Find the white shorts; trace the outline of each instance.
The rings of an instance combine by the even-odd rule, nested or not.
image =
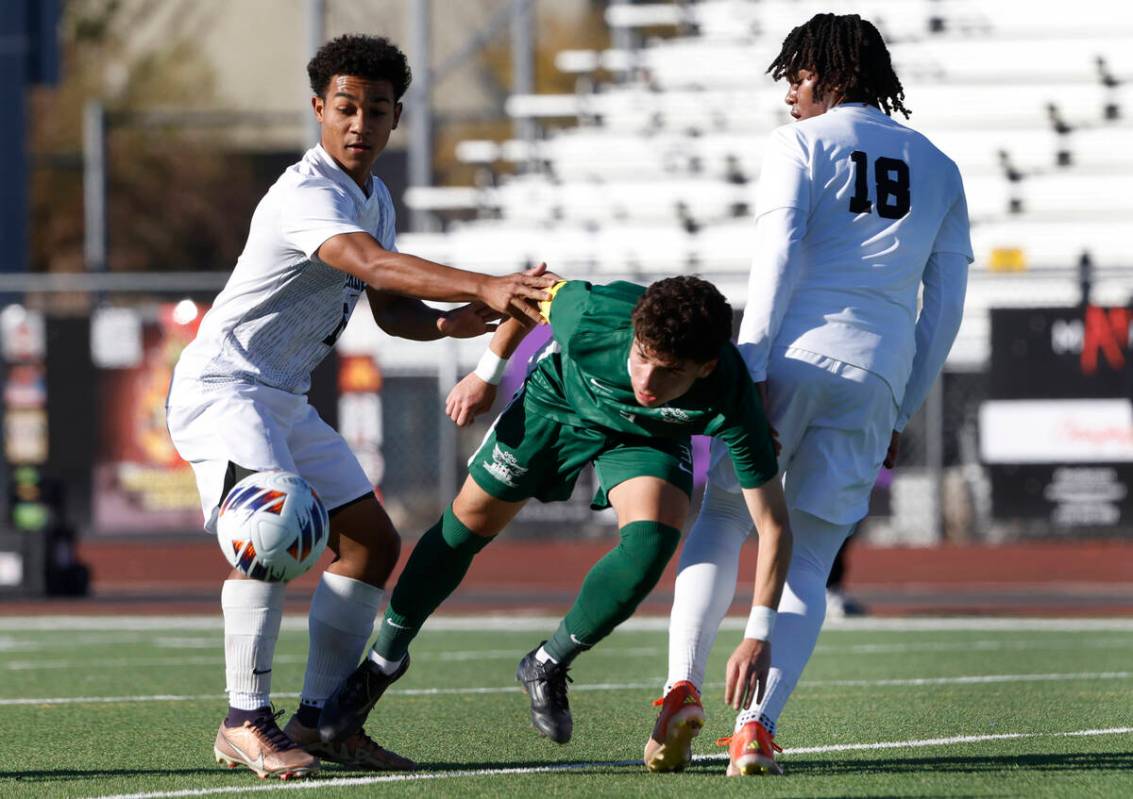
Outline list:
[[[878,375],[834,359],[798,349],[774,349],[768,364],[769,421],[777,431],[782,448],[779,460],[788,507],[812,514],[835,524],[854,524],[867,515],[870,494],[885,457],[899,410],[889,385]],[[736,493],[740,490],[725,446],[713,441],[710,478],[716,486]]]
[[[171,391],[167,408],[167,423],[172,440],[181,457],[190,463],[196,476],[206,530],[215,533],[215,519],[230,462],[251,471],[283,470],[299,474],[313,486],[330,512],[373,493],[374,488],[343,437],[321,419],[306,397],[260,385],[237,383],[202,390],[194,382],[177,382]]]

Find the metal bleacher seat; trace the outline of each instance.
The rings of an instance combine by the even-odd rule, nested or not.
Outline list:
[[[1078,301],[1078,261],[1086,252],[1097,269],[1094,301],[1125,304],[1133,292],[1127,222],[1133,214],[1133,15],[1107,0],[1076,0],[1072,12],[1052,17],[1025,0],[708,0],[696,3],[612,4],[605,15],[611,25],[652,31],[667,25],[672,33],[635,50],[565,51],[555,60],[560,69],[574,74],[614,71],[620,80],[596,85],[588,74],[577,94],[510,96],[506,108],[511,116],[556,122],[532,141],[468,141],[457,145],[457,159],[492,170],[509,162],[490,186],[412,191],[406,198],[411,206],[432,210],[448,220],[445,233],[402,235],[402,250],[495,274],[543,261],[571,277],[649,279],[692,270],[713,279],[737,307],[742,307],[754,245],[754,200],[766,137],[773,128],[789,122],[783,86],[764,74],[787,32],[817,12],[857,13],[876,22],[887,37],[913,113],[905,124],[923,132],[958,164],[965,181],[975,254],[965,318],[950,361],[954,368],[978,368],[987,361],[988,308],[1004,305],[1064,305]]]

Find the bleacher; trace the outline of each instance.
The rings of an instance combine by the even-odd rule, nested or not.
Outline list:
[[[869,2],[766,0],[708,0],[696,3],[611,5],[606,21],[614,27],[673,31],[632,50],[563,51],[555,61],[560,70],[577,75],[579,91],[573,94],[512,96],[506,104],[511,116],[556,123],[534,141],[466,141],[457,146],[457,158],[482,170],[478,187],[421,187],[406,194],[408,205],[435,213],[443,232],[402,235],[399,248],[460,266],[501,273],[542,261],[573,277],[653,279],[666,274],[695,271],[717,282],[734,303],[742,303],[752,250],[754,198],[766,134],[789,120],[783,100],[786,89],[763,73],[788,30],[818,12],[859,13],[875,22],[888,39],[913,117],[906,123],[922,131],[958,163],[965,180],[975,253],[966,318],[950,362],[953,368],[981,368],[987,359],[987,308],[999,305],[1069,305],[1079,301],[1079,262],[1086,254],[1095,269],[1094,301],[1122,304],[1133,294],[1133,249],[1129,245],[1133,200],[1133,16],[1107,0],[1089,0],[1046,7],[1021,0],[876,0]]]

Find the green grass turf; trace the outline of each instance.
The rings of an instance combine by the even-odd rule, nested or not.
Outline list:
[[[513,684],[514,663],[539,640],[539,632],[424,632],[414,647],[414,667],[379,706],[368,729],[384,745],[417,759],[427,772],[576,765],[553,773],[458,776],[393,783],[329,784],[327,778],[369,778],[329,764],[317,783],[264,783],[245,771],[226,771],[212,761],[211,741],[224,711],[221,637],[219,629],[40,631],[15,629],[0,622],[0,700],[59,697],[193,697],[184,701],[0,704],[0,797],[92,797],[119,794],[231,795],[242,789],[288,796],[353,797],[394,794],[401,796],[689,796],[691,791],[714,796],[809,797],[1133,796],[1133,733],[1070,737],[1042,736],[933,746],[790,754],[792,748],[1011,733],[1046,733],[1133,726],[1133,630],[1009,631],[827,631],[779,726],[787,778],[727,780],[722,759],[697,761],[684,775],[650,775],[635,763],[651,727],[665,666],[666,635],[659,631],[620,631],[579,661],[573,673],[574,742],[560,748],[538,737],[529,726],[525,698]],[[697,755],[715,755],[712,739],[730,731],[732,716],[721,704],[723,663],[738,632],[723,632],[710,665],[705,697],[708,725],[696,744]],[[280,638],[274,679],[276,692],[297,692],[302,678],[306,635],[288,628]],[[1051,680],[969,684],[847,685],[843,682],[1043,674],[1077,675]],[[425,689],[500,688],[499,692],[426,694]],[[297,699],[280,696],[276,704],[293,710]]]

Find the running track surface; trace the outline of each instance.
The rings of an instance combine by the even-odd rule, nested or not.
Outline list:
[[[966,614],[1088,616],[1133,614],[1133,541],[1075,541],[990,546],[949,546],[930,548],[880,548],[857,546],[850,553],[846,589],[875,615]],[[44,599],[8,598],[0,601],[0,615],[111,613],[219,613],[219,587],[228,570],[212,539],[203,534],[199,539],[157,540],[88,540],[82,544],[78,557],[93,570],[92,596],[82,599]],[[569,606],[586,571],[615,543],[611,540],[535,542],[504,540],[495,541],[479,555],[464,583],[442,608],[442,612],[462,614],[509,611],[560,614]],[[676,558],[639,613],[666,616],[671,601]],[[287,611],[303,612],[317,581],[317,570],[296,581],[288,592]],[[746,546],[741,565],[741,581],[745,585],[753,573],[755,547]],[[751,594],[741,585],[733,611],[741,613]],[[395,577],[413,547],[407,541]]]

